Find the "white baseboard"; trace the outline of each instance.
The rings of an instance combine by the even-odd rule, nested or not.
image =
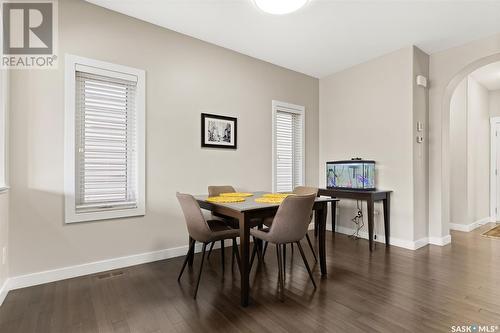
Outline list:
[[[9,291],[9,279],[6,279],[3,284],[4,285],[0,286],[0,306],[2,305]]]
[[[440,237],[429,237],[429,244],[437,245],[440,246],[444,246],[450,243],[451,243],[451,235],[446,235],[448,236]]]
[[[486,218],[481,219],[470,224],[466,224],[450,223],[449,226],[451,230],[453,230],[465,232],[469,232],[487,223],[494,221],[494,218],[490,217],[486,217]]]
[[[186,255],[188,249],[188,245],[179,247],[150,252],[134,255],[115,258],[100,261],[65,267],[45,271],[22,275],[10,277],[0,289],[0,306],[10,290],[13,290],[52,282],[111,270],[172,258]],[[200,252],[203,244],[197,244],[194,252]],[[220,248],[220,243],[216,242],[214,249]],[[226,242],[227,247],[231,245]]]
[[[415,250],[424,246],[428,244],[427,237],[416,241],[412,241],[391,237],[390,240],[390,245],[412,250]],[[356,231],[354,229],[342,226],[337,226],[336,232],[344,234],[351,235]],[[378,235],[377,233],[375,241],[381,243],[385,243],[385,235]],[[359,234],[360,237],[364,239],[369,239],[367,231],[361,231]],[[329,227],[331,231],[331,224]]]
[[[391,237],[390,241],[390,245],[399,247],[411,250],[416,250],[429,244],[435,245],[444,246],[451,243],[451,234],[441,238],[433,237],[426,237],[413,241],[405,240],[397,238]],[[352,235],[355,230],[350,228],[341,226],[337,226],[337,232],[343,234]],[[385,235],[377,235],[377,239],[374,241],[381,243],[385,243]],[[364,239],[368,239],[368,233],[364,231],[359,233],[360,237]],[[331,225],[327,225],[327,229],[332,230]]]

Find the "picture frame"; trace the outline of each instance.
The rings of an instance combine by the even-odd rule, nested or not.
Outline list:
[[[205,113],[201,113],[201,147],[207,148],[237,149],[237,118]]]

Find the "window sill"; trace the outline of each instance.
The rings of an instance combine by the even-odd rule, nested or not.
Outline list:
[[[65,223],[68,224],[84,222],[99,221],[104,220],[124,218],[145,216],[145,211],[144,207],[136,207],[138,208],[120,209],[112,210],[108,211],[104,211],[81,213],[77,213],[70,208],[69,212],[75,212],[71,213],[66,212]]]
[[[6,192],[8,192],[10,188],[9,186],[4,185],[0,185],[0,194]]]

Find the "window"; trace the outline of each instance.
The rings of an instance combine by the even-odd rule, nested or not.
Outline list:
[[[273,191],[278,192],[287,192],[292,191],[296,186],[304,185],[304,155],[304,124],[305,112],[304,107],[281,102],[273,101],[272,108],[273,112]]]
[[[0,71],[0,192],[5,190],[8,188],[7,183],[7,123],[8,91],[8,72],[5,68]]]
[[[145,72],[141,70],[79,57],[66,55],[66,146],[65,159],[66,223],[145,215]]]

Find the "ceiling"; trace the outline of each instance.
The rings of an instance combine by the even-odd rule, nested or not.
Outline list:
[[[251,0],[86,0],[93,3],[238,52],[281,66],[319,78],[409,45],[416,45],[429,54],[500,32],[500,1],[423,0],[419,1],[402,0],[396,1],[362,0],[312,0],[302,9],[289,15],[277,16],[262,13]]]
[[[486,88],[491,91],[496,90],[500,90],[500,62],[496,62],[482,67],[471,73],[472,77]]]

